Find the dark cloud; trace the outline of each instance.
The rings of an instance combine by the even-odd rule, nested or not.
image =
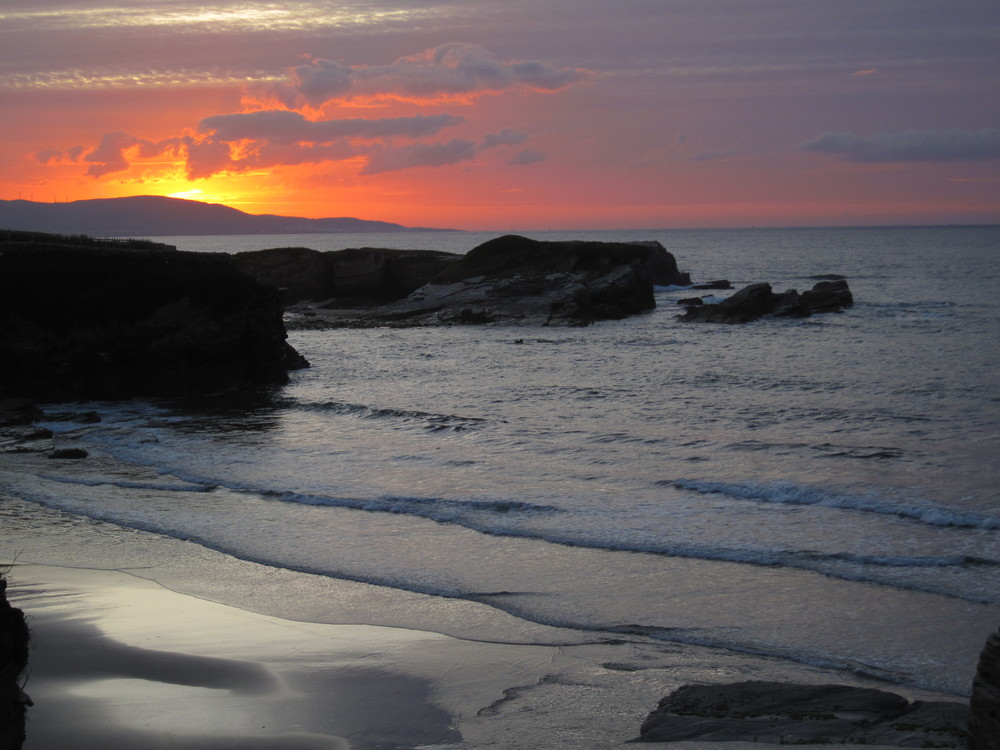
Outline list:
[[[516,145],[525,141],[530,137],[525,133],[514,131],[511,129],[507,128],[497,133],[488,134],[484,137],[481,148],[489,148],[499,145]]]
[[[434,135],[443,129],[462,123],[463,118],[445,114],[428,116],[423,115],[377,119],[353,118],[316,121],[308,120],[300,113],[283,110],[270,110],[239,114],[228,114],[203,118],[198,128],[216,141],[265,140],[275,143],[327,143],[343,137],[382,138],[401,136],[416,138]]]
[[[36,160],[42,164],[75,163],[79,162],[86,150],[84,146],[75,146],[65,150],[51,148],[40,151],[34,155]]]
[[[92,165],[87,170],[87,176],[97,177],[116,172],[125,171],[130,165],[125,155],[125,151],[137,145],[140,141],[135,137],[123,132],[112,132],[104,135],[99,145],[83,158]]]
[[[127,170],[131,163],[129,155],[133,152],[142,158],[149,158],[176,151],[181,144],[185,143],[185,139],[171,138],[155,141],[140,138],[121,131],[104,134],[99,145],[82,156],[83,161],[90,164],[86,172],[87,176],[98,178],[110,174]],[[67,152],[68,156],[82,153],[83,147],[75,147]],[[79,157],[71,160],[78,161]]]
[[[390,171],[394,171],[416,167],[437,167],[472,160],[479,150],[474,142],[461,139],[454,139],[446,143],[417,143],[395,148],[381,149],[372,153],[366,166],[361,170],[361,174],[371,175]]]
[[[542,152],[526,149],[521,151],[513,157],[507,161],[507,165],[518,166],[522,166],[536,163],[542,161],[546,158]]]
[[[454,139],[446,143],[418,143],[392,148],[383,148],[370,152],[368,163],[361,173],[369,175],[415,167],[435,167],[453,164],[471,160],[480,152],[500,146],[516,145],[528,139],[528,135],[508,128],[495,133],[487,134],[478,145],[471,141],[460,139]]]
[[[861,136],[851,133],[828,133],[799,146],[802,150],[833,155],[851,162],[931,162],[974,161],[1000,159],[1000,130],[986,129],[975,131],[953,129],[949,130],[925,131],[911,130],[894,133],[882,133],[870,136]]]
[[[291,82],[270,86],[267,91],[289,107],[307,103],[317,107],[331,101],[357,98],[391,98],[421,100],[449,97],[467,97],[519,88],[552,92],[592,78],[594,73],[580,68],[561,68],[541,61],[501,61],[482,46],[465,43],[449,43],[412,56],[401,58],[388,65],[354,66],[331,60],[316,58],[291,70]]]

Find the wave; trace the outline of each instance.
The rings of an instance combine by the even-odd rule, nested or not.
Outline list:
[[[265,497],[285,502],[330,507],[339,507],[374,512],[410,515],[445,523],[455,523],[479,531],[489,533],[487,529],[464,523],[471,515],[483,513],[497,515],[520,514],[547,515],[564,511],[554,506],[541,505],[511,500],[452,500],[448,499],[386,496],[373,498],[350,498],[281,491],[267,491],[261,494]]]
[[[789,482],[726,482],[684,479],[676,479],[665,483],[676,487],[704,494],[721,494],[734,499],[793,505],[811,505],[860,511],[900,517],[935,526],[1000,530],[1000,517],[928,504],[924,505],[900,503],[874,495],[854,495],[837,493]]]
[[[729,547],[689,544],[671,541],[629,538],[627,534],[592,536],[584,530],[568,528],[560,530],[535,528],[530,525],[531,518],[570,513],[558,507],[508,500],[456,500],[437,498],[380,497],[376,498],[343,498],[292,492],[265,492],[264,497],[285,502],[348,508],[365,511],[410,515],[457,526],[491,536],[520,538],[573,547],[658,555],[707,561],[804,570],[840,580],[875,583],[893,588],[926,592],[963,600],[985,603],[1000,603],[995,597],[977,593],[957,592],[945,586],[922,580],[918,582],[894,579],[892,573],[881,574],[877,571],[938,568],[959,570],[980,567],[1000,567],[1000,560],[966,555],[870,555],[842,552],[825,553],[808,550],[771,549],[756,547]]]
[[[715,562],[797,569],[845,581],[873,583],[899,589],[921,591],[967,601],[1000,604],[995,595],[948,581],[913,574],[920,570],[945,569],[957,572],[981,567],[1000,568],[1000,560],[961,554],[931,555],[861,554],[753,546],[730,546],[690,543],[621,529],[594,531],[573,527],[572,512],[556,506],[501,498],[465,499],[390,496],[370,497],[341,497],[315,493],[264,489],[235,482],[216,483],[209,478],[169,474],[184,484],[122,481],[107,477],[73,478],[47,474],[44,479],[87,486],[109,485],[125,489],[202,492],[220,489],[253,496],[272,502],[351,509],[365,512],[399,514],[457,526],[490,536],[518,538],[572,547],[658,555]],[[114,511],[78,506],[47,494],[24,499],[77,514],[212,546],[216,543],[206,537],[172,529],[163,519],[123,520]],[[742,487],[745,495],[762,494],[760,484],[752,491],[748,486],[678,480],[679,486],[697,486],[705,492]],[[784,494],[771,486],[772,502],[794,502],[794,484],[783,488]],[[565,520],[557,524],[541,522],[556,515]],[[818,491],[812,489],[811,501],[816,504]],[[228,553],[243,557],[239,550],[226,549]],[[336,571],[309,571],[338,576]],[[380,583],[400,587],[402,582]],[[797,488],[800,495],[811,488]]]
[[[329,414],[353,416],[363,419],[385,419],[412,423],[417,422],[427,429],[433,431],[459,431],[478,428],[487,423],[486,419],[444,414],[438,414],[416,410],[376,407],[365,405],[334,401],[313,402],[303,401],[295,401],[294,406],[302,410]]]
[[[171,492],[191,492],[196,493],[211,492],[219,487],[215,484],[194,483],[183,480],[184,484],[128,481],[120,480],[107,477],[70,477],[45,473],[37,475],[42,479],[55,482],[92,487],[105,486],[111,486],[124,489]]]

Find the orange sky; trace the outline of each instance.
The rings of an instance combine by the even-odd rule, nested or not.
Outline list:
[[[170,195],[230,205],[245,211],[314,217],[353,216],[411,225],[495,230],[702,226],[981,223],[1000,222],[1000,55],[994,43],[1000,15],[975,0],[955,0],[942,15],[939,2],[888,0],[871,3],[700,0],[567,0],[392,3],[375,0],[228,3],[61,0],[9,1],[0,10],[0,198],[58,201],[143,194]]]

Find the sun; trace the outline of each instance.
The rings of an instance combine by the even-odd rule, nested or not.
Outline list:
[[[191,189],[189,190],[181,191],[168,194],[166,197],[190,200],[200,200],[204,198],[204,192],[200,189]]]

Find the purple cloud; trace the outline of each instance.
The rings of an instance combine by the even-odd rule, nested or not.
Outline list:
[[[199,129],[219,141],[262,140],[278,143],[293,143],[298,142],[327,143],[343,137],[378,138],[401,136],[416,138],[434,135],[443,129],[462,123],[463,118],[445,114],[373,119],[353,118],[312,121],[297,112],[282,110],[269,110],[240,114],[230,114],[207,117],[200,122]]]
[[[541,61],[503,61],[481,46],[467,43],[448,43],[416,55],[401,58],[388,65],[354,66],[331,60],[316,58],[292,69],[292,82],[271,87],[269,91],[287,106],[295,106],[302,103],[318,106],[331,101],[365,97],[378,98],[427,99],[472,96],[520,88],[551,92],[591,79],[594,73],[580,68],[560,68]]]
[[[536,163],[542,161],[546,158],[544,153],[528,149],[521,151],[509,160],[507,162],[508,165],[517,166],[523,166]]]
[[[417,143],[395,148],[380,149],[372,153],[366,166],[361,170],[361,174],[370,175],[416,167],[437,167],[471,160],[479,150],[474,142],[461,139],[454,139],[446,143]]]
[[[975,131],[953,129],[949,130],[925,131],[911,130],[893,133],[882,133],[870,136],[861,136],[851,133],[828,133],[799,146],[802,150],[833,155],[851,162],[930,162],[975,161],[1000,159],[1000,130],[986,129]]]

